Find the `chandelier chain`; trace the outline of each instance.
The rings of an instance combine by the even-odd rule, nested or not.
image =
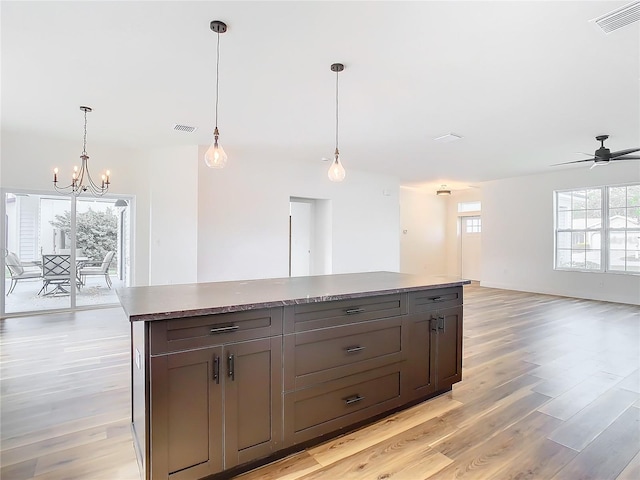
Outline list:
[[[84,129],[83,146],[83,150],[82,154],[85,155],[86,155],[86,149],[87,129],[87,111],[88,110],[84,109]]]

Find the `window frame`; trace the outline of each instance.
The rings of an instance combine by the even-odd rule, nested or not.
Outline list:
[[[610,226],[610,211],[616,208],[633,208],[628,205],[628,193],[625,194],[625,207],[610,207],[610,189],[619,187],[640,186],[640,183],[633,182],[625,184],[592,186],[558,190],[553,191],[554,248],[553,261],[554,270],[563,271],[597,273],[603,273],[629,275],[640,275],[640,271],[626,270],[626,261],[624,270],[612,269],[611,262],[610,235],[614,232],[625,232],[639,230],[635,228],[631,228],[627,225],[623,228]],[[585,221],[584,228],[574,228],[573,221],[573,215],[569,215],[572,223],[571,228],[559,227],[560,207],[559,196],[570,192],[573,203],[574,192],[586,192],[597,189],[600,193],[600,228],[589,228],[587,220],[589,211],[595,211],[599,209],[587,209],[588,201],[585,196]],[[559,251],[568,251],[573,252],[573,237],[579,234],[585,234],[585,263],[584,267],[559,266]],[[587,249],[586,236],[590,234],[600,234],[600,240],[598,250],[600,254],[600,268],[587,268],[587,252],[597,249]],[[560,234],[571,234],[569,247],[561,247]],[[584,209],[574,209],[572,202],[570,212],[581,211]],[[625,253],[627,250],[627,241],[625,235]]]

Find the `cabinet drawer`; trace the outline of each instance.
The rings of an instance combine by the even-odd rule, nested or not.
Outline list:
[[[378,296],[295,305],[285,308],[285,333],[299,332],[360,322],[397,316],[405,312],[403,297],[401,294],[391,294]]]
[[[361,420],[399,405],[400,403],[401,363],[384,367],[353,375],[298,391],[285,394],[285,423],[286,437],[296,443],[343,428]]]
[[[201,348],[218,345],[273,336],[282,334],[282,307],[271,308],[219,314],[150,322],[150,350],[152,355]]]
[[[430,311],[462,305],[463,291],[462,287],[452,287],[440,289],[425,290],[409,293],[409,312],[412,313]]]
[[[396,362],[401,361],[401,339],[402,317],[393,318],[299,333],[285,336],[285,350],[287,357],[293,360],[285,364],[285,391],[297,389]]]

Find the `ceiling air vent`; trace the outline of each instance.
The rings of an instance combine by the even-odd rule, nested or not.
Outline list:
[[[640,1],[636,1],[592,20],[605,34],[608,34],[627,25],[631,24],[640,20]]]
[[[199,127],[188,126],[179,124],[175,124],[173,128],[176,131],[186,132],[189,133],[193,133]]]

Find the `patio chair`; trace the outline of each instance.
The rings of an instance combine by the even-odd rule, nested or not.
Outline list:
[[[42,272],[39,266],[32,262],[22,262],[16,254],[12,252],[7,252],[6,257],[6,265],[10,273],[11,279],[11,283],[6,295],[12,293],[19,280],[29,279],[33,279],[42,277]],[[33,268],[28,267],[37,267],[37,270]]]
[[[111,288],[112,283],[109,276],[109,268],[115,254],[115,251],[109,251],[102,261],[88,262],[84,262],[82,267],[78,271],[80,279],[82,285],[84,286],[87,276],[98,275],[104,275],[108,288]]]
[[[67,294],[71,293],[65,287],[71,287],[71,264],[70,255],[52,254],[45,254],[43,257],[42,269],[43,285],[38,294],[39,295],[44,291],[46,295]],[[76,278],[74,282],[79,289],[80,281]],[[47,292],[47,288],[52,285],[56,287],[52,290]]]

